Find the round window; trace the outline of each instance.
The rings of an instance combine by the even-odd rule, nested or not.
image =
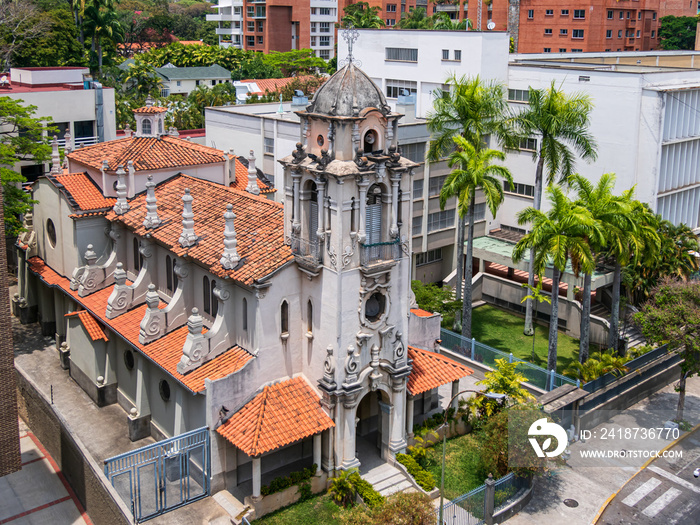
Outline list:
[[[386,299],[384,295],[380,292],[376,292],[368,298],[365,304],[365,316],[370,322],[374,322],[378,320],[384,313],[386,304]]]
[[[169,401],[171,393],[170,392],[170,388],[169,383],[165,380],[161,380],[159,384],[159,389],[160,395],[164,402],[165,401]]]
[[[48,219],[46,225],[46,231],[48,240],[51,247],[55,247],[56,243],[56,230],[53,221],[50,219]]]
[[[135,360],[134,355],[132,351],[127,349],[124,353],[124,360],[126,368],[130,371],[133,370],[135,364]]]
[[[317,139],[317,143],[319,146],[323,146],[324,144],[324,137],[322,135],[318,135]]]

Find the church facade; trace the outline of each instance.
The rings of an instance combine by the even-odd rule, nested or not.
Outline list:
[[[55,335],[64,366],[98,406],[117,403],[125,410],[125,430],[134,441],[149,436],[159,439],[207,426],[211,434],[211,489],[247,487],[248,495],[259,497],[262,483],[276,474],[316,464],[320,473],[355,467],[363,460],[356,455],[357,439],[370,439],[387,462],[405,448],[414,423],[437,406],[437,388],[472,372],[435,352],[439,334],[420,329],[425,318],[411,312],[410,267],[410,197],[412,162],[402,157],[395,133],[400,114],[392,113],[380,89],[351,61],[320,88],[306,110],[297,113],[302,122],[299,144],[282,162],[285,182],[275,191],[256,169],[253,151],[247,159],[180,139],[164,130],[163,109],[149,104],[136,111],[137,129],[134,136],[70,152],[62,168],[56,151],[52,173],[33,184],[36,206],[18,243],[20,258],[19,291],[12,305],[23,321],[39,320],[46,335]],[[265,197],[273,191],[284,192],[282,205]]]

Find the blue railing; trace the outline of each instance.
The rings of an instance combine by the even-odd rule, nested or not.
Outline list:
[[[520,366],[518,371],[527,377],[529,383],[545,391],[549,391],[565,384],[579,385],[578,381],[517,358],[511,353],[504,352],[479,342],[474,339],[470,339],[441,327],[441,347],[462,355],[472,360],[495,369],[495,359],[506,359],[510,362],[518,362]]]

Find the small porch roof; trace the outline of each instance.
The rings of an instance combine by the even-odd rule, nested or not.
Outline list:
[[[302,376],[300,376],[272,385],[265,386],[263,390],[218,428],[217,432],[235,446],[251,457],[255,457],[316,434],[335,426],[333,420],[326,414],[321,406],[320,398]]]
[[[408,383],[407,387],[410,394],[415,396],[443,385],[473,374],[473,370],[443,355],[433,352],[408,346],[408,358],[413,361],[413,367],[408,379]]]

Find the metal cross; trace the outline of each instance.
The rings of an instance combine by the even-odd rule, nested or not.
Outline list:
[[[352,51],[354,42],[358,39],[359,35],[358,31],[355,29],[354,25],[350,24],[342,33],[342,38],[347,42],[348,46],[348,54],[347,59],[348,63],[352,62],[353,58]]]

